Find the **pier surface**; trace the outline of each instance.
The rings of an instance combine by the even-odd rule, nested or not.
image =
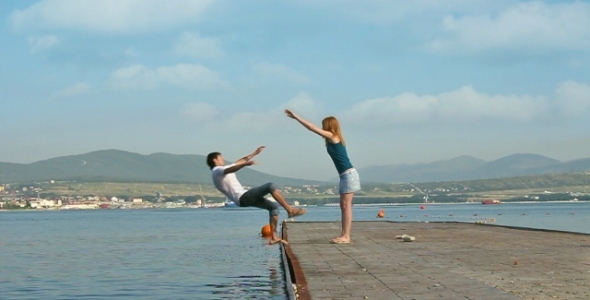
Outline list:
[[[532,230],[466,223],[405,223],[378,221],[374,222],[353,222],[352,233],[353,241],[349,244],[330,244],[329,241],[340,233],[340,222],[293,222],[283,223],[283,236],[291,244],[283,248],[290,263],[291,279],[297,285],[297,295],[299,300],[314,299],[496,299],[590,299],[590,235],[538,230]],[[414,242],[405,242],[395,237],[405,234],[415,237]]]

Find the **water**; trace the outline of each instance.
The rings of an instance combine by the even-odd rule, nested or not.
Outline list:
[[[286,299],[284,273],[281,267],[279,246],[267,246],[266,241],[259,237],[260,228],[267,222],[267,213],[260,209],[231,209],[109,210],[77,211],[25,211],[0,213],[0,294],[2,299]],[[354,207],[355,220],[374,220],[378,211],[384,209],[387,217],[379,220],[404,221],[449,221],[472,222],[494,218],[497,224],[590,233],[590,202],[568,203],[504,204],[498,205],[464,204],[427,205],[421,210],[419,205]],[[339,207],[308,207],[309,213],[299,219],[303,221],[332,221],[340,219]]]

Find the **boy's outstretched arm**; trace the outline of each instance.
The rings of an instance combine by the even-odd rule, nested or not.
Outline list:
[[[243,163],[245,163],[249,161],[255,156],[262,152],[262,150],[266,147],[264,146],[260,146],[253,152],[252,153],[241,158],[234,163],[237,165]]]
[[[232,166],[225,169],[224,170],[224,174],[234,173],[246,166],[255,165],[256,163],[255,161],[251,160],[248,161],[239,163],[237,163]]]

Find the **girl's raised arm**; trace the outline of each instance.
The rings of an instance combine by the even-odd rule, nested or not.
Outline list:
[[[334,138],[334,134],[332,132],[324,130],[323,129],[316,126],[310,122],[306,120],[295,114],[295,113],[288,109],[286,109],[285,112],[287,116],[296,120],[306,128],[311,131],[323,137],[324,138],[332,140]]]

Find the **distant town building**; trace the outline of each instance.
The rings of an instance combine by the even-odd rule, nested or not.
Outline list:
[[[35,201],[31,201],[30,204],[31,208],[50,208],[60,206],[62,206],[62,202],[61,200],[53,201],[55,200],[40,199],[42,200]]]

